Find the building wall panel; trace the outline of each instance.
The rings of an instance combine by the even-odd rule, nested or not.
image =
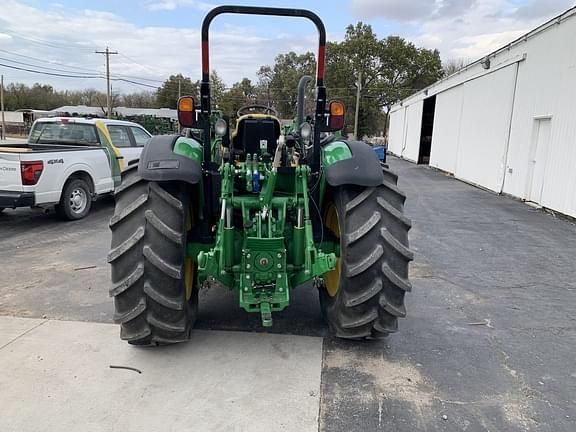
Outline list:
[[[392,153],[399,156],[401,154],[404,143],[404,132],[405,114],[406,110],[404,107],[400,107],[400,108],[390,113],[390,123],[388,143],[388,150]]]
[[[406,108],[406,118],[404,134],[405,136],[404,144],[402,149],[401,156],[406,159],[415,162],[418,160],[418,156],[420,144],[423,104],[423,100],[418,100]]]
[[[511,113],[516,66],[512,65],[485,76],[468,82],[464,84],[464,89],[459,141],[456,158],[455,176],[464,180],[480,185],[496,192],[500,192],[504,174],[504,168],[506,157],[506,149]]]
[[[462,110],[463,96],[463,84],[438,94],[436,98],[436,102],[432,141],[430,160],[430,165],[453,174],[456,167],[456,159]]]

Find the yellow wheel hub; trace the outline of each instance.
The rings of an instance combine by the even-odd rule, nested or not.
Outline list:
[[[337,256],[335,269],[329,272],[324,275],[325,286],[328,294],[332,297],[334,297],[338,291],[341,273],[341,258]],[[340,238],[340,225],[338,219],[338,214],[334,204],[331,202],[325,212],[324,223],[327,228],[338,238]]]
[[[190,300],[194,288],[195,270],[195,263],[190,257],[186,256],[184,266],[184,281],[186,300]],[[186,232],[189,232],[192,228],[194,224],[193,213],[189,208],[186,215],[186,227],[185,225]]]
[[[194,286],[194,278],[195,272],[194,263],[188,256],[185,260],[184,271],[184,281],[186,293],[186,301],[190,300]]]

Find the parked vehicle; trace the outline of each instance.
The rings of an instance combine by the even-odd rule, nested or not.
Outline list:
[[[30,207],[50,208],[54,206],[59,215],[68,220],[80,219],[86,216],[90,210],[92,201],[105,194],[113,192],[115,186],[119,184],[121,171],[126,167],[137,162],[144,145],[152,135],[139,125],[131,122],[112,120],[56,117],[40,119],[35,122],[26,143],[0,144],[0,212],[5,208]]]

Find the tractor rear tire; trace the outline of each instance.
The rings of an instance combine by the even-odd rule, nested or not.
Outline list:
[[[197,314],[198,302],[194,266],[186,262],[185,251],[188,226],[189,189],[185,184],[174,182],[149,182],[139,177],[136,164],[127,168],[122,174],[122,182],[115,192],[116,203],[114,215],[111,219],[112,241],[108,261],[111,265],[112,285],[110,296],[114,297],[115,309],[114,320],[121,325],[121,339],[135,345],[160,345],[176,343],[189,339]],[[192,287],[187,293],[187,277]]]
[[[408,264],[414,257],[408,246],[408,232],[412,224],[403,212],[405,196],[397,187],[397,176],[383,165],[384,182],[376,187],[364,187],[348,185],[333,188],[324,211],[325,226],[340,239],[340,254],[336,270],[325,275],[325,286],[320,288],[320,301],[323,313],[332,333],[338,337],[352,339],[380,339],[398,330],[398,317],[405,317],[404,294],[412,289],[408,277]]]

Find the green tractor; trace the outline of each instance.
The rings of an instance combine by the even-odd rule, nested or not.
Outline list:
[[[344,125],[344,106],[338,101],[327,102],[324,83],[325,29],[318,15],[306,10],[239,6],[219,6],[208,13],[202,24],[202,79],[199,105],[189,96],[178,101],[179,123],[192,131],[187,136],[157,136],[145,148],[138,163],[123,171],[121,185],[115,190],[116,206],[111,222],[112,244],[108,258],[112,271],[112,294],[115,304],[115,321],[121,324],[121,338],[135,345],[169,344],[188,340],[198,313],[198,292],[205,284],[218,283],[238,293],[240,307],[247,312],[260,314],[264,328],[273,324],[273,313],[289,307],[292,288],[305,284],[319,291],[322,312],[332,333],[340,338],[377,339],[396,331],[398,317],[405,317],[404,294],[412,288],[408,279],[408,263],[414,258],[408,246],[409,219],[403,213],[405,195],[397,188],[397,176],[381,164],[369,144],[342,139],[340,132]],[[299,85],[298,113],[292,125],[283,127],[272,107],[253,105],[241,109],[233,132],[226,117],[211,108],[209,72],[209,25],[215,17],[224,13],[304,17],[315,23],[319,33],[315,112],[304,117],[304,87],[311,77],[304,77]]]

